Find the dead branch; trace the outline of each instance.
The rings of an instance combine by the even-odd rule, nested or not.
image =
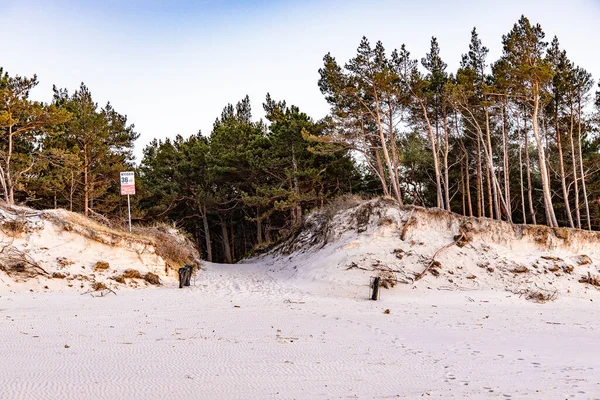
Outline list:
[[[416,275],[415,280],[416,281],[420,280],[430,268],[434,265],[436,261],[435,258],[443,251],[455,245],[460,241],[466,239],[465,234],[464,232],[461,232],[457,239],[441,248],[433,255],[432,259],[425,269],[420,273],[421,274]]]
[[[358,269],[366,271],[368,271],[368,269],[363,267],[357,266],[359,265],[354,262],[352,262],[350,266],[349,266],[344,270]]]
[[[38,263],[25,253],[10,245],[3,248],[0,257],[0,270],[4,271],[7,275],[20,275],[26,278],[32,278],[41,275],[49,276],[49,273],[42,268]]]

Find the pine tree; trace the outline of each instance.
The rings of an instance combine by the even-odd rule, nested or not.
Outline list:
[[[509,33],[503,36],[503,54],[502,59],[506,64],[507,81],[510,85],[511,95],[531,109],[531,118],[534,135],[537,147],[546,219],[547,224],[553,227],[558,225],[554,211],[546,155],[540,131],[539,118],[540,109],[545,105],[545,86],[553,77],[552,69],[545,57],[547,43],[543,41],[545,35],[540,25],[532,25],[526,17],[522,16]]]
[[[132,168],[131,162],[133,158],[132,150],[134,141],[140,136],[134,131],[134,125],[127,125],[127,117],[116,112],[109,102],[103,109],[99,109],[87,87],[82,83],[79,89],[70,96],[66,89],[60,90],[54,87],[54,104],[58,107],[63,107],[73,115],[72,119],[65,123],[60,139],[66,143],[66,147],[79,158],[81,167],[77,174],[76,179],[80,180],[83,192],[82,207],[84,214],[88,216],[90,208],[94,208],[94,201],[107,200],[107,195],[113,194],[113,201],[108,201],[99,208],[106,212],[113,212],[118,205],[119,199],[119,172]]]
[[[0,68],[0,133],[1,137],[0,148],[0,183],[3,190],[5,201],[10,204],[15,204],[15,190],[24,189],[20,185],[25,176],[38,164],[44,159],[40,145],[47,130],[51,129],[54,125],[63,123],[70,118],[70,114],[62,108],[29,100],[29,93],[38,83],[36,75],[31,78],[17,76],[11,77]]]

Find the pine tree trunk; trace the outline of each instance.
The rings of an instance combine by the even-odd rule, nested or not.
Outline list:
[[[89,160],[87,150],[87,145],[84,145],[84,150],[83,148],[84,154],[84,215],[87,217],[89,213],[88,209],[89,203],[89,178],[88,174],[89,164]]]
[[[494,219],[493,206],[494,206],[492,188],[492,180],[491,173],[492,175],[491,166],[487,162],[485,163],[486,169],[486,184],[487,188],[488,206],[488,214],[489,218]]]
[[[293,175],[294,173],[293,180],[293,188],[296,198],[297,204],[296,202],[295,220],[294,224],[296,225],[301,222],[302,214],[300,195],[299,191],[298,174],[298,170],[296,157],[295,152],[295,145],[292,141],[291,151],[292,149],[292,155]]]
[[[219,216],[221,224],[222,232],[222,239],[224,250],[224,255],[225,263],[231,264],[233,260],[232,258],[230,245],[229,242],[229,236],[225,219],[221,216]]]
[[[462,215],[467,215],[466,206],[466,198],[465,189],[466,187],[465,182],[464,169],[464,165],[462,161],[461,162],[461,172],[460,170],[461,178],[461,188],[462,208]]]
[[[397,148],[395,138],[393,121],[393,117],[392,108],[390,104],[389,109],[389,129],[388,127],[389,134],[389,138],[391,147],[393,167],[394,169],[394,176],[399,190],[399,194],[402,199],[402,191],[400,183],[399,174],[398,169],[399,171],[399,165]]]
[[[492,180],[490,182],[494,189],[494,195],[497,196],[496,199],[497,201],[499,196],[499,201],[496,202],[496,208],[497,216],[499,216],[499,203],[501,203],[504,208],[504,210],[508,210],[508,208],[500,187],[500,185],[496,176],[493,172],[493,167],[492,155],[487,150],[485,143],[484,144],[484,150],[486,161],[487,170],[492,172],[491,174],[488,174],[488,179]],[[507,213],[507,220],[512,223],[512,218],[510,214]],[[483,133],[479,130],[479,137],[483,142]],[[491,217],[493,218],[493,214]]]
[[[5,163],[6,167],[5,169],[6,177],[5,175],[6,187],[6,191],[5,196],[6,200],[9,205],[14,205],[14,191],[12,178],[11,163],[12,156],[13,150],[13,132],[12,130],[13,126],[11,125],[8,129],[8,146],[6,159]]]
[[[430,121],[428,117],[427,111],[422,101],[419,101],[426,123],[427,124],[430,141],[432,148],[432,154],[434,163],[435,177],[436,182],[437,204],[437,208],[443,208],[443,198],[441,186],[441,176],[437,149],[436,140]]]
[[[233,219],[231,215],[230,219],[230,223],[231,243],[231,249],[232,261],[236,259],[236,257],[235,252],[236,254],[235,248],[236,250],[235,241],[235,226],[233,223]]]
[[[207,214],[207,210],[205,205],[203,205],[202,208],[203,212],[202,214],[204,233],[207,251],[207,258],[209,262],[213,262],[212,252],[212,248],[210,232],[208,222]]]
[[[243,249],[242,253],[244,257],[245,256],[248,250],[245,225],[244,223],[241,224],[242,236]]]
[[[377,164],[378,172],[378,176],[381,182],[383,191],[384,192],[384,196],[388,196],[390,195],[385,178],[385,174],[384,172],[380,154],[378,149],[375,150]]]
[[[571,212],[569,199],[566,182],[565,174],[563,153],[562,146],[562,142],[559,124],[558,105],[556,105],[555,121],[556,123],[557,146],[559,159],[559,164],[561,184],[563,195],[564,202],[570,228],[573,228],[574,226],[573,220]]]
[[[536,216],[534,207],[533,202],[532,190],[531,173],[531,168],[529,154],[529,150],[528,133],[525,124],[525,133],[524,131],[525,139],[525,144],[526,166],[526,170],[528,186],[528,193],[529,207],[532,219],[533,224],[537,226]]]
[[[451,211],[450,199],[449,180],[448,156],[449,152],[449,137],[447,119],[447,114],[444,110],[443,120],[444,128],[444,136],[445,134],[444,141],[445,141],[444,148],[444,189],[446,210]]]
[[[491,143],[491,134],[489,124],[489,115],[487,107],[485,107],[486,138],[487,144],[486,142],[488,154],[486,158],[489,158],[486,164],[487,168],[487,184],[488,194],[490,219],[491,218],[501,219],[498,203],[498,196],[497,189],[492,180],[492,176],[493,174],[495,179],[495,173],[493,163],[493,151]]]
[[[380,104],[378,98],[377,92],[374,90],[376,123],[377,123],[380,142],[382,147],[385,163],[390,176],[394,196],[401,206],[403,204],[399,189],[397,182],[397,178],[393,168],[390,156],[387,147],[387,143],[385,137],[381,119],[380,110]]]
[[[509,220],[512,213],[510,182],[509,155],[509,143],[508,132],[506,128],[507,123],[506,106],[504,102],[503,104],[502,111],[503,115],[502,132],[503,136],[504,168],[504,185],[505,193],[504,195],[507,208],[506,212]]]
[[[542,189],[545,208],[546,220],[548,226],[552,227],[556,227],[558,226],[552,202],[552,196],[550,188],[549,176],[546,161],[546,157],[539,130],[538,112],[539,110],[539,84],[534,82],[533,91],[533,99],[534,101],[532,113],[532,119],[533,131],[538,151],[538,158],[542,183]]]
[[[73,209],[73,205],[74,187],[74,173],[75,172],[71,171],[71,185],[69,194],[70,210],[72,213]]]
[[[573,137],[574,135],[574,115],[573,104],[571,104],[570,127],[569,140],[570,138],[570,146],[571,154],[572,168],[574,187],[574,197],[575,203],[574,205],[576,218],[575,219],[576,224],[577,228],[581,228],[580,208],[579,199],[579,189],[577,173],[577,164]]]
[[[471,197],[470,186],[470,178],[469,165],[469,161],[468,150],[467,152],[465,148],[465,155],[466,159],[465,163],[466,169],[465,167],[466,175],[465,173],[466,183],[466,191],[468,208],[469,216],[472,217],[473,215],[473,210]]]
[[[263,243],[262,238],[263,238],[262,227],[262,220],[260,217],[260,211],[257,207],[257,242],[258,244],[262,244]]]
[[[477,139],[477,185],[476,189],[477,199],[477,216],[482,217],[485,210],[485,204],[483,192],[483,178],[482,163],[481,156],[482,158],[480,141],[481,140]]]
[[[7,175],[4,169],[5,167],[6,166],[1,166],[0,169],[0,183],[2,187],[4,194],[5,201],[8,202],[8,190],[6,182],[6,175]]]
[[[522,157],[522,150],[523,146],[522,139],[522,134],[520,125],[517,113],[517,129],[518,133],[519,151],[519,171],[520,183],[521,201],[522,215],[524,224],[527,224],[526,211],[526,204],[524,192],[523,164]]]
[[[581,125],[581,97],[578,100],[578,139],[577,137],[578,146],[580,173],[582,185],[584,204],[586,212],[586,219],[588,230],[592,230],[590,212],[587,191],[585,176],[583,164],[582,148]]]

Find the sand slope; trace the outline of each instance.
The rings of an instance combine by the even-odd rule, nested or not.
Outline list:
[[[155,274],[159,280],[176,275],[177,262],[187,259],[191,262],[198,260],[199,255],[189,240],[174,229],[166,227],[154,228],[136,228],[133,234],[123,230],[110,228],[78,214],[62,210],[37,211],[21,207],[0,206],[0,294],[24,291],[72,291],[87,292],[100,283],[113,290],[117,290],[129,287],[145,287],[150,284],[143,279],[127,279],[117,282],[113,278],[121,275],[127,270],[136,270],[142,276],[148,273]],[[171,260],[168,256],[176,256],[178,260]],[[97,267],[98,262],[103,264],[103,269]]]

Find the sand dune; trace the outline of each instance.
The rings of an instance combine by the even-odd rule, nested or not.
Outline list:
[[[181,289],[156,252],[138,258],[138,251],[102,243],[69,230],[35,230],[16,241],[49,272],[66,271],[73,280],[0,276],[0,399],[421,399],[600,399],[600,351],[598,347],[600,290],[579,280],[583,274],[598,274],[598,253],[594,235],[578,231],[552,232],[540,228],[532,232],[487,220],[471,220],[470,239],[463,247],[451,246],[439,259],[441,265],[418,281],[412,281],[439,248],[451,242],[465,222],[443,213],[398,208],[378,200],[348,208],[325,220],[317,212],[308,219],[305,229],[276,249],[236,265],[205,264],[189,288]],[[90,280],[108,280],[109,272],[91,270],[96,257],[106,258],[117,272],[133,266],[160,274],[162,286],[111,283],[114,292],[88,293]],[[369,301],[369,278],[379,273],[408,283],[382,290],[379,302]],[[76,263],[65,266],[56,262],[57,255],[45,242],[56,244],[67,237],[72,245],[66,253]],[[539,303],[528,301],[524,291],[533,288],[558,294],[551,302]],[[408,233],[403,228],[415,213],[423,213]],[[527,266],[526,272],[514,272],[517,266]]]

